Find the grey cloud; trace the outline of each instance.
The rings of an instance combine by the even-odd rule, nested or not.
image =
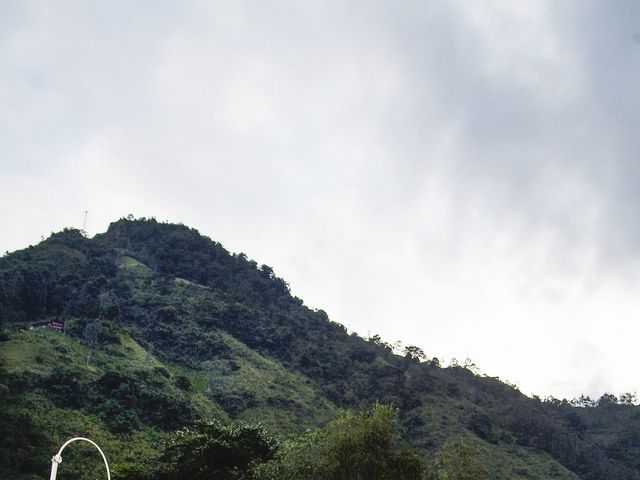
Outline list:
[[[430,342],[446,356],[458,345],[439,323],[454,321],[460,330],[475,329],[474,317],[491,318],[493,306],[474,291],[480,288],[531,322],[524,297],[557,306],[597,281],[600,274],[626,275],[639,257],[640,233],[636,219],[638,164],[639,43],[634,40],[640,11],[637,2],[592,2],[488,2],[480,6],[459,1],[358,2],[153,2],[143,5],[126,2],[31,2],[6,7],[0,21],[0,61],[7,73],[0,80],[0,185],[25,207],[21,215],[4,205],[1,217],[25,226],[0,249],[14,248],[78,217],[78,210],[89,209],[94,228],[129,212],[191,223],[229,246],[275,266],[308,301],[361,330],[389,328],[388,315],[406,317],[402,329]],[[468,296],[468,313],[452,303]],[[476,271],[488,273],[478,281]]]

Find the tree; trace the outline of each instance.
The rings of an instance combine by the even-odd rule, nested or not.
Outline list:
[[[181,390],[188,393],[192,391],[192,386],[191,382],[188,377],[187,377],[183,375],[177,375],[174,380],[175,385]]]
[[[327,438],[327,451],[332,479],[340,480],[357,480],[361,479],[376,480],[416,480],[421,479],[424,471],[420,456],[400,441],[400,431],[395,422],[398,414],[398,410],[388,405],[376,404],[368,410],[362,410],[357,413],[347,412],[330,424],[326,430]]]
[[[100,331],[102,326],[102,322],[100,319],[96,319],[87,324],[83,332],[83,339],[85,343],[89,348],[89,352],[86,359],[87,363],[90,363],[93,357],[94,352],[99,344]]]
[[[254,471],[255,479],[260,480],[329,480],[329,460],[326,454],[326,435],[324,430],[313,430],[305,433],[297,438],[286,441],[282,444],[274,459],[268,462],[257,465]]]
[[[466,369],[477,375],[481,374],[477,366],[470,358],[466,358],[465,360],[464,367]]]
[[[427,356],[424,351],[420,348],[414,345],[409,345],[404,348],[404,355],[409,358],[423,361],[427,359]]]
[[[83,339],[85,343],[89,348],[93,350],[98,346],[102,321],[99,319],[95,319],[87,324],[83,332]]]
[[[135,463],[120,463],[112,465],[111,471],[113,480],[152,480],[152,472],[146,465],[142,465]]]
[[[487,470],[478,458],[479,451],[476,446],[463,439],[456,439],[447,441],[440,452],[434,464],[431,478],[435,480],[485,480],[489,478]]]
[[[257,470],[257,479],[262,480],[419,480],[424,476],[424,467],[421,456],[400,440],[400,431],[396,423],[398,410],[386,405],[377,404],[372,407],[356,413],[348,411],[321,430],[307,433],[299,439],[285,444],[275,460],[259,466]]]
[[[388,343],[383,341],[380,335],[376,334],[370,337],[369,337],[368,341],[372,343],[377,346],[382,347],[387,350],[391,352],[393,348],[392,345]]]
[[[574,398],[570,403],[574,406],[583,407],[587,408],[588,407],[595,407],[597,403],[597,402],[593,400],[588,396],[582,395],[578,398]]]
[[[606,393],[605,393],[598,399],[597,403],[597,407],[609,407],[618,403],[618,400],[616,396],[612,394]]]
[[[619,399],[620,404],[627,405],[633,405],[635,404],[637,399],[636,394],[631,392],[627,392],[620,395],[620,401]]]
[[[273,457],[278,447],[276,440],[272,437],[259,425],[241,424],[228,426],[214,420],[201,422],[176,432],[161,457],[161,466],[158,478],[162,480],[179,480],[183,479],[196,480],[243,480],[251,478],[251,471],[255,464],[267,461]]]

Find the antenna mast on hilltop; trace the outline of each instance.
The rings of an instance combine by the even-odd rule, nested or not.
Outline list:
[[[87,221],[88,211],[85,211],[84,214],[84,216],[82,230],[81,230],[84,235],[86,236],[87,234],[86,229],[86,225]]]

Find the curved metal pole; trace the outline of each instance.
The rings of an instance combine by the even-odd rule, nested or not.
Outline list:
[[[111,480],[109,466],[106,457],[103,452],[97,444],[91,440],[83,437],[76,437],[71,439],[70,439],[63,444],[57,454],[52,457],[52,466],[51,471],[50,480],[54,480],[56,479],[58,467],[62,460],[61,454],[65,447],[71,443],[79,440],[87,442],[91,444],[96,447],[100,454],[104,462],[106,469],[107,475],[107,479]]]

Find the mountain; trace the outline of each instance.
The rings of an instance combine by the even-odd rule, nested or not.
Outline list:
[[[477,375],[471,365],[442,368],[435,359],[429,361],[418,347],[409,347],[400,355],[378,336],[364,339],[329,319],[324,311],[309,309],[267,265],[260,266],[242,254],[230,254],[223,246],[185,226],[144,219],[121,219],[92,239],[71,228],[53,235],[39,244],[0,258],[0,432],[0,478],[13,479],[43,478],[48,472],[50,457],[67,437],[80,434],[97,440],[114,463],[139,462],[157,457],[171,432],[201,418],[259,423],[283,437],[327,424],[339,411],[379,402],[397,405],[406,441],[432,463],[447,440],[460,437],[477,447],[477,454],[493,479],[640,479],[640,411],[627,395],[621,400],[607,394],[595,402],[583,398],[581,403],[530,398],[498,379]],[[83,478],[91,469],[81,447],[65,456],[65,478]]]

